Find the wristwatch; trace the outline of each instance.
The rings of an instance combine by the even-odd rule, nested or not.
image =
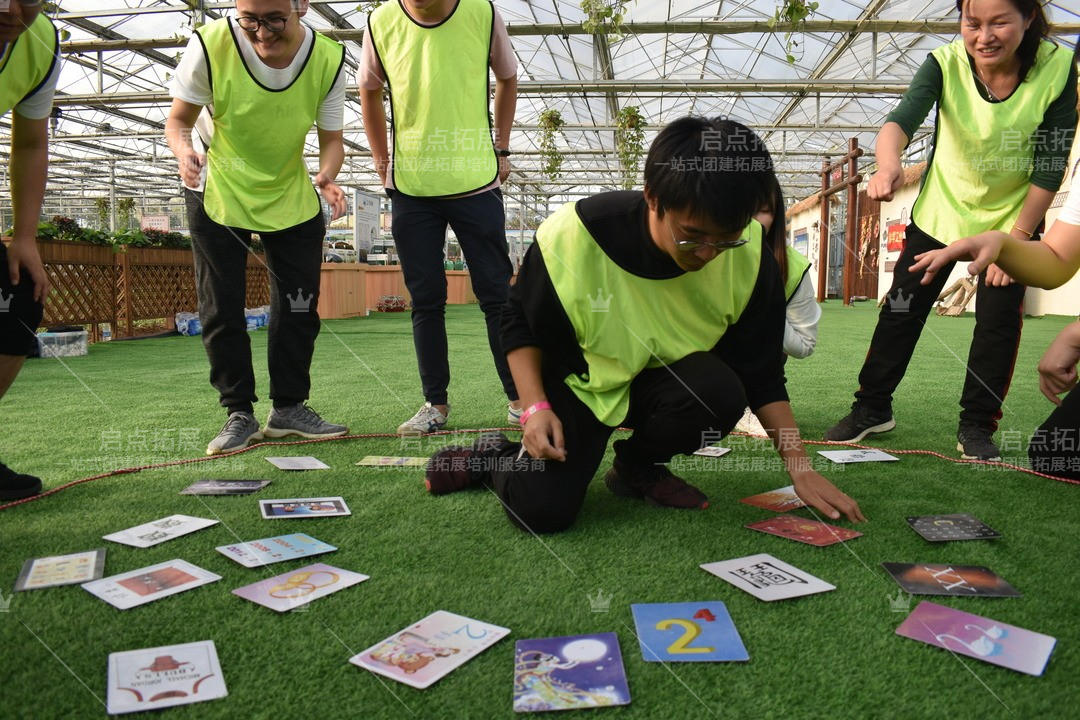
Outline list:
[[[513,154],[511,150],[506,148],[495,148],[495,154],[499,157],[508,157]]]

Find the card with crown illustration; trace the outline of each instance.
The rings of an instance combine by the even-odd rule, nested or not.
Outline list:
[[[719,601],[641,604],[631,604],[637,634],[644,660],[648,662],[735,662],[749,661],[749,656],[729,613],[724,603]]]
[[[987,618],[953,609],[923,600],[896,630],[897,634],[963,655],[1034,676],[1042,676],[1056,643],[1055,638]]]
[[[425,689],[509,634],[509,629],[444,611],[438,611],[351,658],[350,663],[419,689]]]
[[[183,644],[130,651],[110,653],[108,663],[107,712],[112,715],[152,710],[227,697],[227,691],[213,640]]]
[[[779,560],[768,554],[758,554],[726,561],[703,564],[699,567],[763,601],[772,601],[792,598],[834,590],[835,586]]]
[[[944,595],[974,597],[1022,597],[1021,593],[1005,580],[986,567],[947,564],[907,563],[882,562],[882,566],[907,593],[918,595]]]
[[[90,551],[58,556],[31,558],[26,561],[16,581],[15,591],[24,591],[86,582],[102,577],[106,552],[104,548]]]
[[[617,634],[610,633],[519,640],[515,646],[514,694],[513,707],[516,712],[533,712],[628,705],[631,699]]]

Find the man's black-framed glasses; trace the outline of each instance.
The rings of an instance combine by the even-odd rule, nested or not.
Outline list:
[[[677,239],[669,223],[664,223],[666,224],[674,244],[679,251],[689,253],[694,252],[702,248],[710,248],[718,252],[739,247],[748,243],[749,239],[743,238],[714,242],[707,242],[685,239]]]
[[[250,33],[256,33],[260,26],[265,27],[268,32],[275,33],[281,32],[285,29],[287,22],[287,18],[260,18],[249,16],[239,16],[236,21],[240,28]]]

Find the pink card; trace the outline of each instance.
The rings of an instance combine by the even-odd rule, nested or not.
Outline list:
[[[896,630],[897,634],[967,656],[1034,676],[1042,675],[1056,642],[1055,638],[923,600]]]

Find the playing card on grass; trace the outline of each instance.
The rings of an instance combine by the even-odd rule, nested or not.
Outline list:
[[[232,591],[233,594],[279,612],[287,612],[320,598],[369,579],[368,576],[319,563],[294,570]]]
[[[794,485],[743,498],[741,502],[775,512],[783,512],[807,506],[794,491]]]
[[[633,604],[631,607],[644,660],[650,662],[698,662],[749,661],[749,656],[724,603],[717,601],[702,602],[645,604]]]
[[[305,498],[262,500],[259,503],[263,519],[302,518],[346,516],[352,514],[342,497],[324,497],[322,498]]]
[[[140,548],[147,548],[216,524],[220,521],[181,515],[174,515],[168,517],[104,536],[103,539]]]
[[[1042,675],[1056,642],[1055,638],[976,615],[956,610],[923,600],[896,630],[897,634],[983,661],[1035,676]]]
[[[978,596],[985,597],[1022,597],[1021,593],[1002,578],[986,567],[944,564],[902,563],[883,562],[882,566],[908,594],[923,595]]]
[[[58,556],[31,558],[26,561],[16,581],[15,590],[22,591],[87,582],[102,577],[106,551],[102,548],[90,551]]]
[[[791,515],[780,515],[772,518],[747,524],[747,528],[816,546],[826,546],[863,536],[860,532],[827,524],[823,522],[803,518]]]
[[[874,449],[858,449],[854,450],[817,451],[821,455],[835,463],[841,464],[865,462],[882,462],[897,461],[898,458],[882,451]]]
[[[209,572],[182,560],[178,559],[82,584],[84,589],[119,609],[124,610],[204,585],[222,579],[219,575]]]
[[[246,567],[258,567],[269,564],[336,551],[337,548],[303,533],[297,533],[250,541],[232,545],[220,546],[214,549]]]
[[[204,479],[196,482],[181,491],[181,495],[237,495],[254,493],[270,484],[271,480],[235,480],[213,479]]]
[[[108,672],[107,712],[112,715],[158,709],[226,697],[227,692],[213,640],[192,643],[113,653],[109,655]]]
[[[515,646],[514,695],[513,707],[516,712],[533,712],[626,705],[630,703],[630,695],[618,640],[615,632],[586,635],[520,640]]]
[[[425,689],[510,633],[509,629],[493,625],[444,611],[437,611],[382,642],[349,659],[351,663],[419,689]]]
[[[291,456],[289,457],[270,457],[264,458],[269,462],[279,469],[293,471],[330,469],[330,467],[321,461],[313,457],[307,456]]]
[[[926,540],[934,542],[1000,538],[1001,534],[973,516],[966,513],[938,515],[905,518],[909,525]]]
[[[694,455],[712,457],[721,457],[731,451],[731,448],[711,445],[699,449],[692,454]]]
[[[369,456],[366,456],[355,464],[359,466],[390,467],[417,467],[422,468],[426,466],[430,458],[420,457]]]
[[[779,560],[769,554],[759,554],[731,560],[704,564],[699,567],[764,601],[774,601],[834,590],[834,586]]]

